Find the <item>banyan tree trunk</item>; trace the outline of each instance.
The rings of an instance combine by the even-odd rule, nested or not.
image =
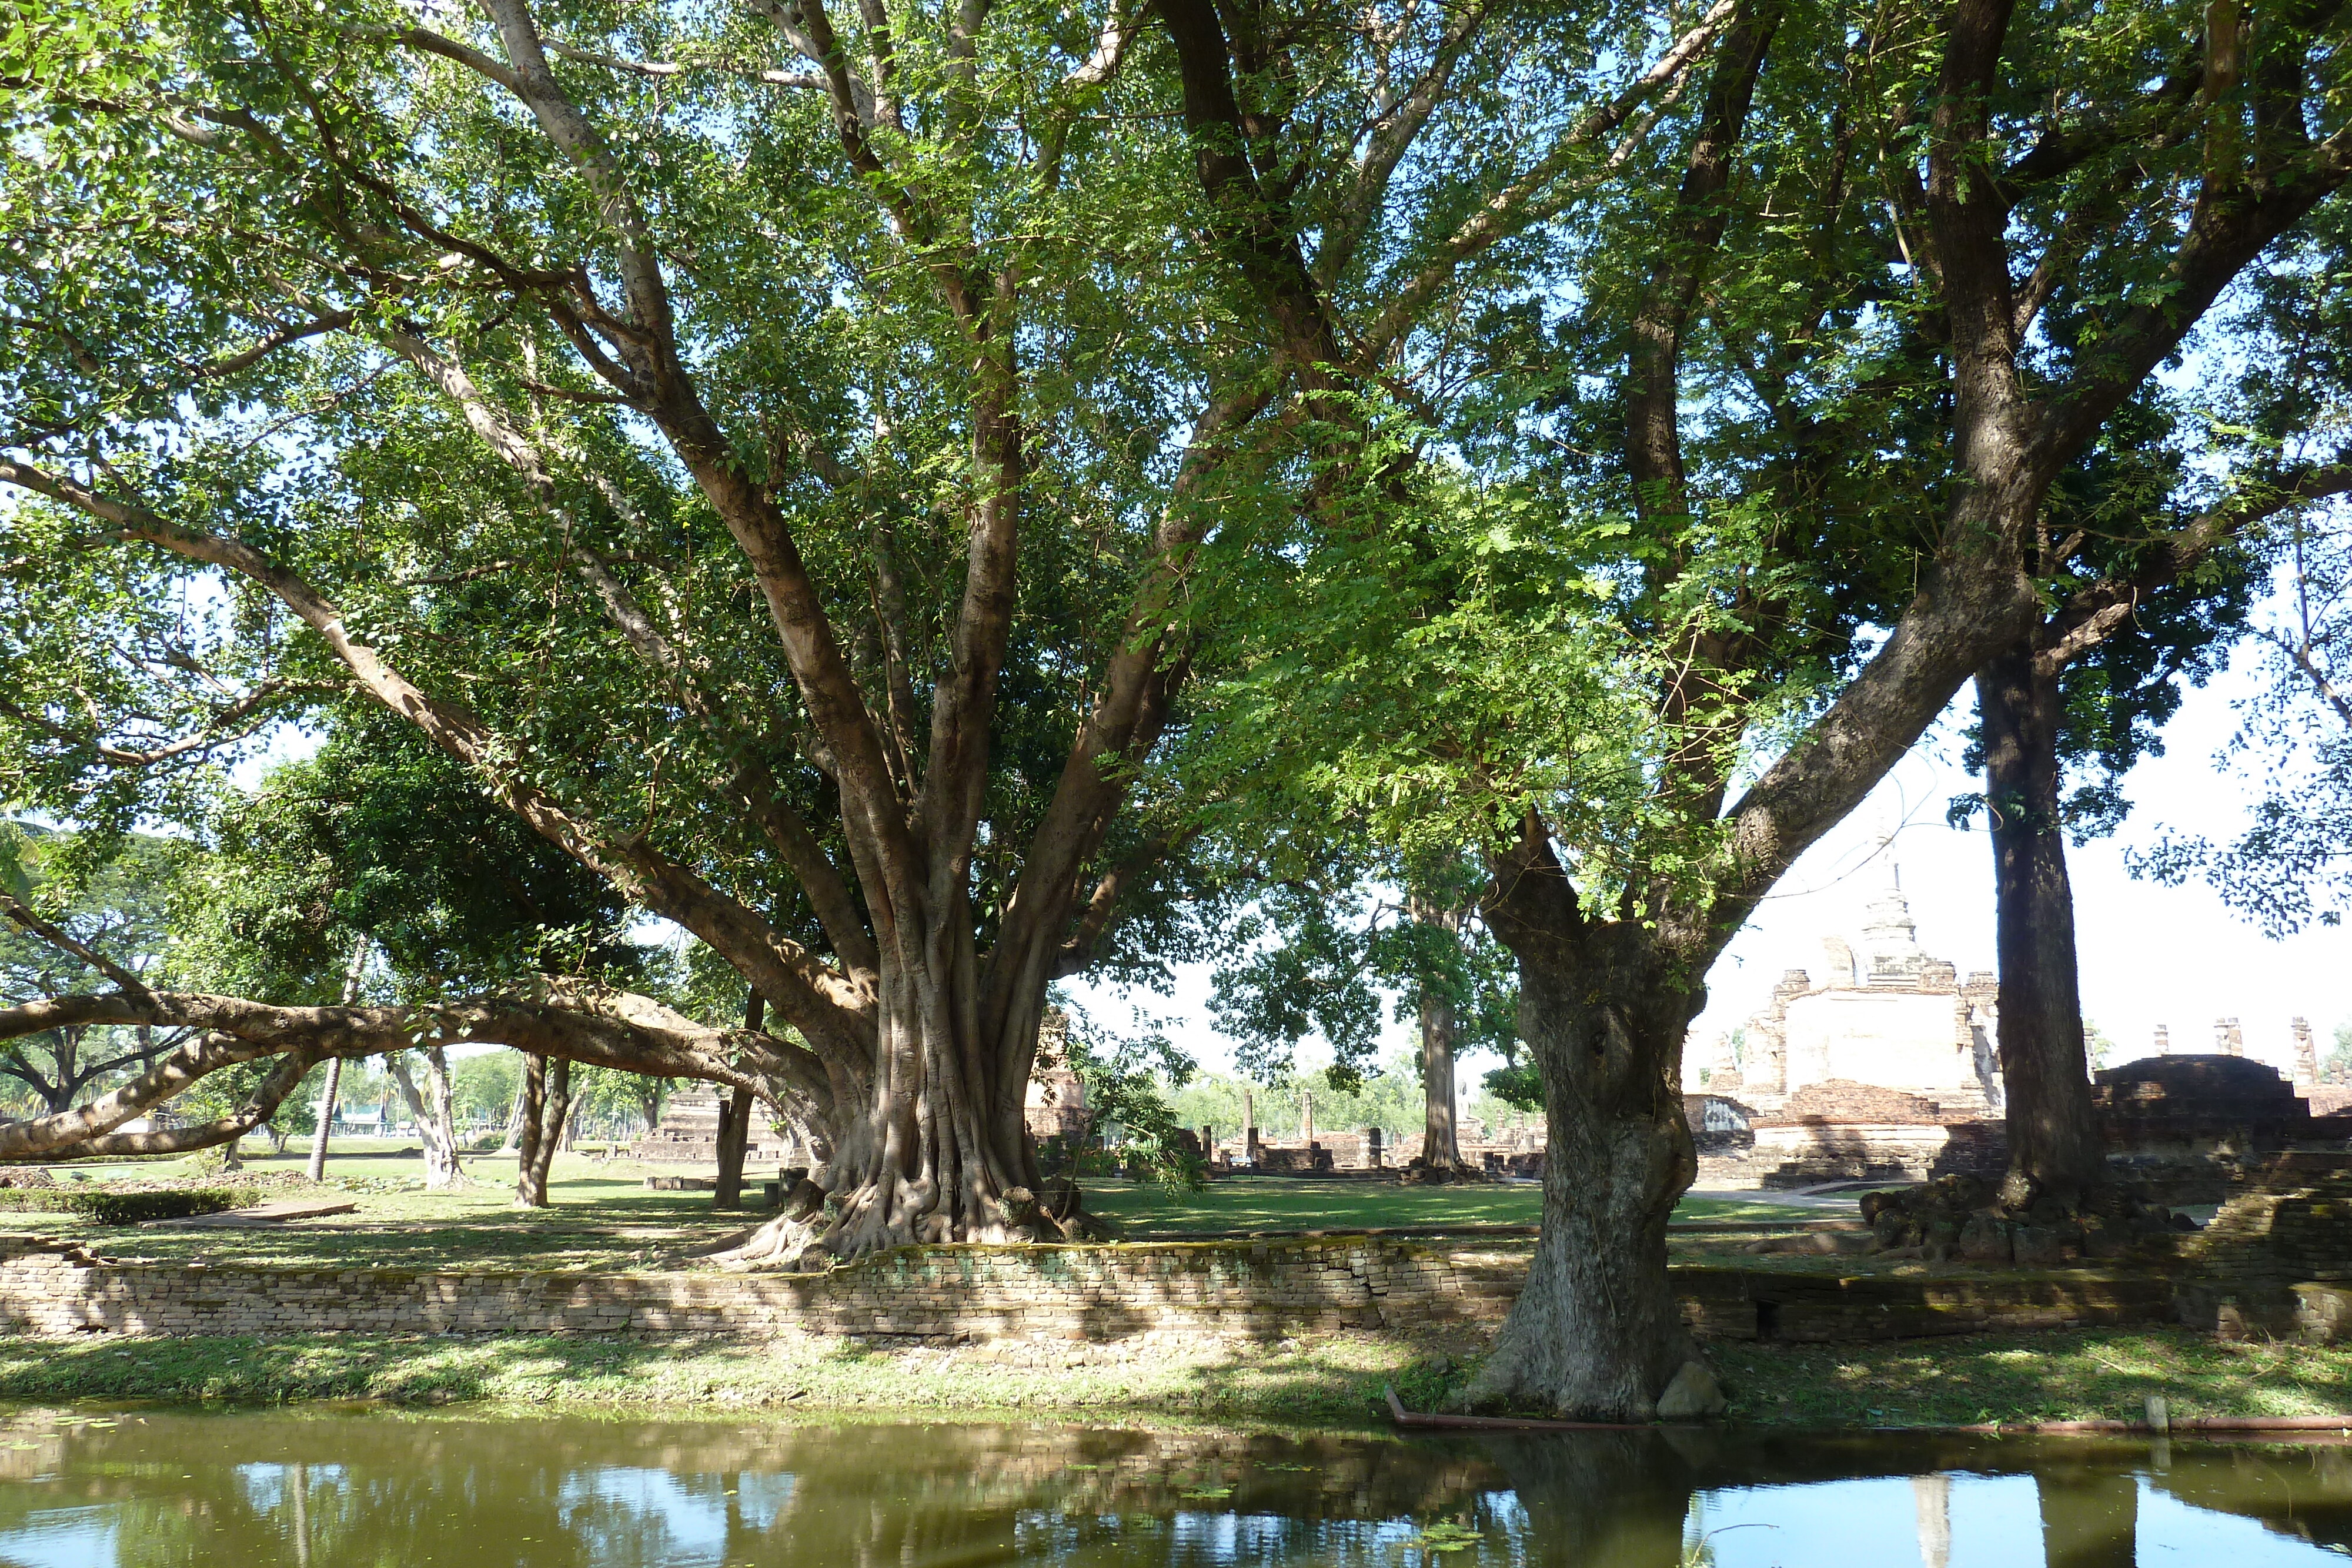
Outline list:
[[[327,1065],[327,1077],[320,1102],[306,1172],[312,1182],[322,1181],[333,1121],[338,1106],[342,1058],[331,1058]]]
[[[1031,1234],[1039,1177],[1023,1110],[1044,989],[1009,1027],[1025,1036],[1026,1051],[1007,1052],[1005,1029],[984,1035],[952,960],[915,969],[885,964],[877,1069],[865,1114],[839,1139],[832,1171],[839,1218],[827,1244],[849,1256],[884,1247],[920,1242],[1022,1239]]]
[[[1047,966],[1042,952],[1019,985],[983,998],[969,935],[958,936],[960,912],[935,926],[921,964],[899,962],[887,948],[878,969],[877,1042],[870,1082],[845,1096],[830,1127],[831,1156],[813,1182],[824,1195],[824,1213],[803,1202],[767,1223],[721,1260],[738,1267],[788,1262],[813,1254],[842,1258],[919,1242],[1062,1239],[1079,1227],[1074,1194],[1055,1189],[1069,1212],[1047,1213],[1024,1106],[1045,1002]]]
[[[1977,677],[1995,875],[1999,991],[1998,1047],[2005,1084],[2010,1168],[2001,1198],[2016,1209],[2048,1197],[2071,1205],[2105,1176],[2105,1164],[2091,1089],[2079,993],[2074,910],[2060,812],[2061,768],[2058,754],[2061,699],[2056,675],[2038,670],[2031,643],[1988,664]]]

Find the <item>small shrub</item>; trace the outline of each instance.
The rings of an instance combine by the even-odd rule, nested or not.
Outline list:
[[[116,1191],[95,1186],[73,1188],[0,1190],[0,1211],[69,1213],[102,1225],[123,1226],[148,1221],[223,1212],[252,1201],[249,1195],[216,1188]]]

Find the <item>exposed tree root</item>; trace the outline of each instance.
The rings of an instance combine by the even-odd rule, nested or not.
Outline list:
[[[1402,1185],[1445,1185],[1484,1183],[1493,1179],[1482,1167],[1465,1160],[1430,1162],[1417,1156],[1400,1171],[1398,1179]]]
[[[730,1236],[714,1249],[708,1249],[699,1255],[714,1265],[731,1271],[767,1270],[816,1270],[828,1266],[835,1260],[824,1249],[824,1227],[821,1221],[780,1216]]]
[[[1001,1201],[999,1217],[958,1229],[945,1212],[908,1201],[922,1195],[904,1181],[886,1208],[878,1187],[864,1187],[835,1206],[828,1220],[826,1192],[805,1177],[795,1186],[781,1212],[762,1223],[721,1238],[691,1255],[728,1270],[814,1270],[898,1247],[953,1242],[1015,1245],[1093,1239],[1103,1234],[1100,1224],[1082,1211],[1074,1183],[1050,1186],[1045,1202],[1024,1187],[1008,1188]]]

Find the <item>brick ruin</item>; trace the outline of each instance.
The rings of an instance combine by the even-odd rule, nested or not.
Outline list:
[[[1705,1057],[1686,1049],[1685,1089],[1718,1095],[1770,1114],[1810,1086],[1843,1083],[1898,1091],[1933,1100],[1942,1112],[1996,1117],[2002,1109],[2002,1089],[1995,1043],[1998,984],[1992,973],[1976,970],[1961,980],[1954,965],[1923,952],[1897,872],[1890,867],[1887,883],[1869,906],[1860,955],[1840,936],[1824,938],[1825,977],[1817,981],[1806,968],[1784,972],[1766,1008],[1745,1023],[1736,1052],[1728,1037],[1719,1037]]]
[[[711,1085],[697,1084],[675,1092],[666,1103],[658,1124],[646,1134],[631,1145],[629,1152],[636,1159],[655,1164],[716,1166],[723,1107],[719,1091]],[[774,1125],[770,1117],[755,1107],[747,1147],[746,1165],[806,1166],[809,1162],[796,1136]]]
[[[1699,1186],[1792,1187],[1845,1180],[1923,1180],[1948,1174],[1997,1175],[2005,1166],[2004,1094],[1996,1049],[1998,979],[1980,970],[1960,979],[1955,966],[1924,953],[1892,862],[1885,883],[1870,904],[1859,952],[1839,937],[1825,938],[1825,978],[1797,968],[1784,973],[1766,1008],[1745,1024],[1737,1051],[1728,1036],[1686,1052],[1685,1105],[1701,1148]],[[2219,1199],[2188,1196],[2188,1188],[2221,1190],[2238,1176],[2234,1162],[2257,1159],[2315,1138],[2346,1137],[2325,1119],[2352,1108],[2352,1089],[2320,1085],[2315,1040],[2307,1019],[2293,1019],[2294,1080],[2246,1056],[2243,1031],[2237,1018],[2216,1019],[2211,1054],[2172,1055],[2168,1029],[2156,1030],[2156,1056],[2095,1074],[2110,1155],[2189,1203]]]
[[[1699,1186],[1794,1187],[1843,1180],[1917,1180],[1954,1172],[1990,1173],[2004,1163],[2003,1091],[1996,1048],[1998,978],[1985,970],[1960,977],[1956,966],[1925,952],[1891,855],[1885,883],[1869,904],[1859,947],[1836,936],[1825,938],[1822,978],[1806,969],[1786,970],[1762,1009],[1740,1029],[1738,1044],[1722,1035],[1703,1053],[1693,1040],[1685,1052],[1685,1101],[1701,1154]]]

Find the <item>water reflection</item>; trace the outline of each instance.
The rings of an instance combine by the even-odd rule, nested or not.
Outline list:
[[[1454,1440],[1159,1434],[1029,1426],[793,1427],[764,1423],[418,1416],[382,1411],[209,1415],[151,1410],[99,1415],[24,1411],[0,1417],[0,1564],[43,1568],[163,1568],[163,1564],[556,1568],[769,1568],[772,1565],[1040,1563],[1076,1568],[1202,1568],[1216,1564],[1475,1568],[1503,1563],[1606,1568],[2078,1568],[2227,1562],[2235,1568],[2334,1561],[2352,1551],[2352,1450],[2334,1444],[2286,1447],[2072,1445],[1884,1437],[1806,1440],[1696,1434]]]

